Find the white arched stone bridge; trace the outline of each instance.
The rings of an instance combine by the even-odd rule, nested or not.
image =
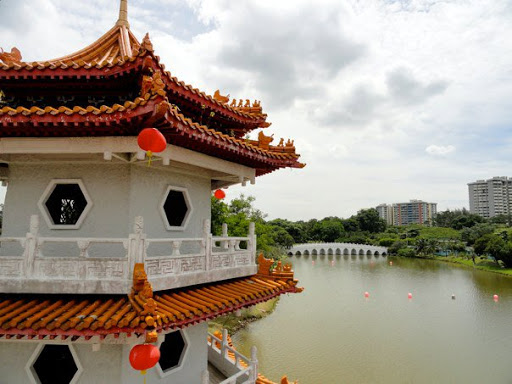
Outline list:
[[[296,244],[286,251],[289,256],[314,255],[356,255],[379,256],[386,256],[388,252],[387,247],[350,243],[308,243],[304,244]]]

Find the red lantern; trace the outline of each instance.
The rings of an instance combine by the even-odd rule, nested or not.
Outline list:
[[[156,153],[164,151],[166,149],[167,143],[165,138],[159,130],[155,128],[145,128],[139,133],[138,138],[138,144],[140,148],[148,152]]]
[[[226,195],[224,191],[220,189],[217,189],[214,193],[214,197],[218,199],[221,199],[225,198]]]
[[[166,149],[167,143],[165,138],[159,130],[155,128],[145,128],[139,133],[138,138],[138,144],[141,149],[145,150],[148,158],[148,166],[150,166],[153,153],[163,152]]]
[[[138,344],[133,347],[130,352],[129,359],[131,366],[136,370],[140,370],[142,374],[145,374],[147,369],[149,369],[156,365],[160,358],[160,350],[155,346],[151,344]]]

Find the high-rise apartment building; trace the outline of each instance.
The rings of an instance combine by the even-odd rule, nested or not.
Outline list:
[[[469,197],[470,212],[481,216],[485,218],[489,218],[499,215],[508,215],[512,214],[512,178],[506,177],[494,177],[487,180],[477,180],[476,182],[468,183]]]
[[[384,219],[388,225],[394,225],[393,205],[389,204],[381,204],[376,207],[376,209],[380,218]]]
[[[424,224],[431,224],[437,212],[437,203],[430,203],[419,200],[410,200],[409,202],[401,203],[395,203],[391,205],[381,204],[376,207],[380,217],[382,218],[390,225]]]

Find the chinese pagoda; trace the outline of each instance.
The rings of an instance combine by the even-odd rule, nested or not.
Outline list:
[[[114,27],[92,44],[75,53],[57,59],[25,63],[18,48],[0,52],[0,179],[7,185],[0,250],[0,383],[143,383],[161,383],[188,384],[209,383],[208,365],[212,365],[226,377],[225,383],[271,383],[257,373],[256,352],[248,359],[231,348],[227,335],[208,335],[207,321],[223,314],[235,312],[286,293],[301,292],[290,268],[256,256],[256,235],[252,224],[246,237],[229,237],[225,227],[222,236],[211,236],[210,225],[212,191],[237,184],[255,183],[255,178],[285,167],[303,168],[291,139],[272,146],[273,136],[259,132],[257,141],[245,138],[250,131],[270,127],[259,101],[232,100],[216,91],[212,97],[173,77],[156,56],[147,33],[140,43],[130,30],[127,15],[127,0],[121,0],[119,18]],[[143,128],[156,128],[165,137],[166,149],[149,158],[136,139]],[[147,370],[141,365],[151,357],[132,353],[138,344],[159,350],[156,366]]]

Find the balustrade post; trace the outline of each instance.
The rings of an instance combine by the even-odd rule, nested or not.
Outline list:
[[[222,237],[228,237],[228,227],[226,223],[223,223],[222,226]],[[221,241],[221,248],[225,250],[228,249],[228,243],[227,241],[223,241],[222,243]]]
[[[203,233],[205,253],[205,269],[206,271],[210,270],[211,266],[210,262],[211,258],[212,250],[212,240],[211,227],[211,223],[209,219],[204,219],[203,222]]]
[[[134,222],[134,233],[129,235],[128,253],[129,257],[129,267],[127,271],[126,270],[127,276],[124,278],[129,278],[130,274],[133,270],[135,263],[142,263],[145,261],[146,253],[146,235],[144,232],[144,221],[142,216],[136,216]]]
[[[179,256],[180,254],[180,250],[182,242],[180,241],[172,241],[172,251],[171,255],[174,256]]]
[[[26,235],[26,240],[24,254],[24,264],[23,268],[25,277],[33,277],[35,259],[37,255],[39,248],[38,242],[39,242],[39,215],[31,215],[29,225],[29,231]]]
[[[223,329],[222,335],[221,346],[221,355],[223,358],[227,358],[227,354],[228,338],[228,333],[227,329]]]
[[[210,383],[209,378],[209,373],[207,369],[206,369],[202,372],[201,379],[201,384],[208,384]]]
[[[249,226],[249,235],[248,233],[249,240],[248,249],[250,252],[250,257],[253,265],[256,263],[256,249],[257,245],[256,242],[257,240],[255,232],[255,223],[250,221]]]
[[[256,382],[258,375],[258,366],[257,351],[257,347],[252,345],[251,350],[251,365],[252,367],[250,381],[252,383],[256,383]]]

